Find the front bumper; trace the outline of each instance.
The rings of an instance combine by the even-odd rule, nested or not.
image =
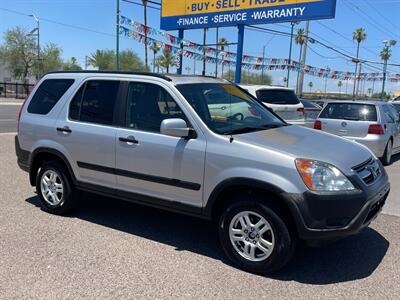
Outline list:
[[[382,166],[383,172],[379,179],[371,186],[367,186],[355,177],[351,179],[357,190],[349,192],[327,193],[306,192],[302,194],[284,194],[293,216],[298,230],[299,237],[304,240],[330,240],[352,235],[356,234],[371,223],[381,211],[385,203],[390,191],[390,186],[387,175]]]

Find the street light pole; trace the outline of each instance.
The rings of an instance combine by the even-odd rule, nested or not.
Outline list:
[[[37,62],[38,66],[37,75],[36,74],[37,79],[39,79],[40,73],[40,20],[35,16],[37,15],[31,14],[30,17],[33,17],[36,22],[36,28],[37,34],[36,32],[37,42]],[[34,33],[34,30],[33,31]]]
[[[207,34],[207,30],[208,29],[204,28],[203,35],[203,65],[202,76],[205,76],[206,74],[206,50],[205,50]]]
[[[119,43],[120,25],[120,1],[118,0],[116,0],[116,71],[119,71],[120,69],[120,64],[119,47]]]

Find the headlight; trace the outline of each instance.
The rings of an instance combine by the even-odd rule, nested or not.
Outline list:
[[[309,189],[315,191],[349,191],[355,189],[352,183],[335,167],[329,164],[317,161],[310,160],[296,159],[296,166],[304,182]]]

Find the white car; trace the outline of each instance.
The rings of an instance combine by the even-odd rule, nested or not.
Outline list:
[[[304,125],[305,121],[304,106],[297,97],[293,89],[283,87],[279,87],[262,85],[239,85],[244,89],[259,100],[265,105],[272,110],[288,123],[298,125]]]

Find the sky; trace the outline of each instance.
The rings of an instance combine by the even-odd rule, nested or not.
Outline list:
[[[36,27],[35,20],[27,15],[35,14],[40,20],[41,45],[52,42],[62,48],[62,58],[67,60],[74,56],[84,68],[85,58],[97,49],[115,49],[116,0],[0,0],[0,45],[6,31],[16,26],[20,26],[30,30]],[[397,15],[400,11],[400,0],[337,0],[336,19],[314,21],[310,23],[311,36],[347,53],[355,55],[357,45],[352,40],[352,34],[356,28],[363,27],[367,33],[367,40],[361,45],[360,58],[376,61],[380,60],[379,54],[383,47],[383,41],[394,39],[399,41],[398,45],[393,48],[393,54],[389,63],[400,64],[400,26]],[[263,47],[266,46],[266,57],[288,58],[290,37],[246,29],[245,34],[244,54],[262,56]],[[322,68],[328,66],[333,70],[354,72],[355,65],[336,53],[319,45],[314,44],[309,48],[306,64]],[[143,22],[143,10],[142,6],[120,0],[121,14],[139,22]],[[144,46],[133,40],[121,36],[120,43],[121,50],[131,49],[144,58]],[[160,10],[148,8],[148,25],[159,29],[160,23]],[[230,42],[237,42],[237,29],[233,27],[220,28],[219,36],[224,37]],[[202,44],[203,30],[190,30],[185,32],[185,38]],[[324,90],[325,79],[305,75],[305,85],[312,80],[315,89]],[[273,84],[282,85],[287,72],[273,71],[268,73],[273,78]],[[261,25],[262,27],[281,31],[290,32],[290,23]],[[193,73],[193,60],[184,59],[184,72]],[[327,83],[328,91],[338,91],[338,81],[329,79]],[[207,43],[215,43],[216,35],[215,29],[209,29]],[[400,91],[400,83],[388,83],[388,91]],[[299,60],[299,47],[294,44],[292,59]],[[296,74],[291,72],[290,86],[295,87]],[[388,72],[400,73],[400,67],[390,66]],[[376,69],[368,68],[365,72],[379,72],[382,66],[377,64]],[[215,72],[215,65],[208,64],[207,74]],[[382,84],[377,82],[373,87],[376,92],[380,91]],[[196,72],[201,73],[201,62],[196,62]],[[304,28],[306,22],[302,22],[294,28]],[[229,51],[236,52],[236,46],[231,45]],[[372,82],[365,85],[365,90],[372,87]],[[350,92],[353,84],[349,82],[347,88]],[[140,4],[140,0],[130,0]],[[177,35],[177,32],[171,31],[171,34]],[[346,89],[345,83],[341,91]],[[158,3],[162,0],[152,0]]]

